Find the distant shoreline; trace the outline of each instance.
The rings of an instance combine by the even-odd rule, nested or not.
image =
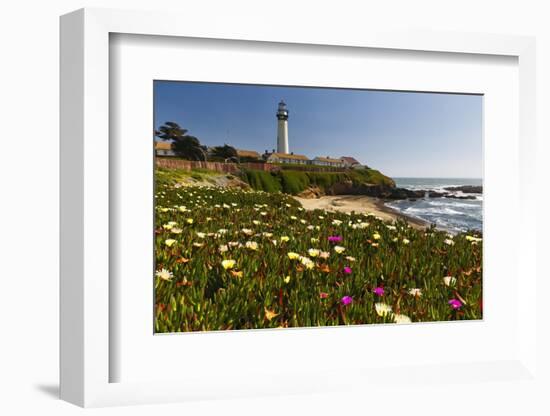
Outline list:
[[[304,198],[293,196],[299,202],[300,202],[304,209],[310,210],[319,209],[327,211],[344,212],[350,212],[354,211],[360,213],[365,213],[369,212],[387,221],[393,221],[399,219],[406,220],[412,227],[419,229],[423,229],[429,226],[429,222],[406,215],[392,208],[385,205],[386,200],[374,197],[359,195],[339,195],[335,196],[323,196],[319,198]]]

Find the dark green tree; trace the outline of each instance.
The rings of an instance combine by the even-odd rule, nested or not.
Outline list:
[[[189,160],[193,160],[206,161],[206,147],[201,145],[199,140],[195,137],[187,134],[188,130],[181,127],[176,123],[171,121],[165,123],[155,132],[155,136],[166,141],[171,141],[171,145],[172,149],[176,155]]]
[[[225,144],[222,146],[217,146],[210,148],[210,152],[213,159],[223,161],[230,161],[237,162],[239,161],[237,150],[233,147]]]

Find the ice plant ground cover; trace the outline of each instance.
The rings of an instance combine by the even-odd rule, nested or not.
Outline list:
[[[170,332],[389,323],[401,323],[477,319],[482,319],[482,241],[480,233],[464,233],[453,236],[433,228],[417,230],[400,221],[390,224],[367,213],[348,214],[305,210],[291,197],[284,194],[216,187],[182,187],[163,176],[157,176],[155,202],[155,332]]]

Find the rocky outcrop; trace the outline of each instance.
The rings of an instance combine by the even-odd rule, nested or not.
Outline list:
[[[319,187],[315,186],[313,187],[309,187],[303,191],[296,195],[299,197],[307,199],[314,199],[319,198],[325,194]]]
[[[452,192],[441,192],[430,190],[413,190],[383,185],[376,185],[364,183],[362,184],[357,184],[350,180],[345,180],[334,184],[324,192],[323,190],[316,186],[310,187],[298,194],[299,197],[310,199],[318,198],[324,195],[363,195],[390,200],[401,200],[405,199],[414,200],[425,198],[437,198],[472,199],[476,199],[476,195],[456,195]],[[481,187],[453,187],[454,192],[459,191],[466,192],[461,189],[469,190],[472,188],[476,189]]]
[[[481,186],[465,185],[463,186],[459,186],[445,187],[444,189],[451,192],[460,192],[474,194],[482,194],[483,191]]]

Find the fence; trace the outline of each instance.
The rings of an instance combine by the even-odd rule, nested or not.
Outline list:
[[[276,171],[281,170],[279,166],[266,163],[241,163],[239,164],[233,163],[194,161],[190,161],[181,159],[169,158],[162,158],[156,157],[156,164],[158,167],[170,169],[179,169],[189,171],[196,169],[205,169],[219,172],[230,173],[234,173],[238,172],[242,169],[248,169],[268,171]]]

